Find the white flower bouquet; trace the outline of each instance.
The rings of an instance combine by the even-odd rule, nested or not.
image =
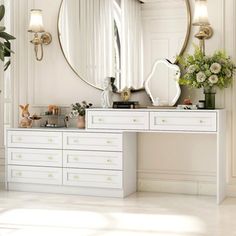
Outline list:
[[[213,87],[217,87],[221,89],[225,88],[232,84],[233,79],[236,67],[232,61],[224,52],[220,51],[216,52],[211,56],[205,56],[198,47],[195,47],[195,51],[193,55],[189,55],[178,58],[178,62],[183,68],[185,72],[178,82],[182,85],[187,85],[194,88],[207,88],[209,89]]]

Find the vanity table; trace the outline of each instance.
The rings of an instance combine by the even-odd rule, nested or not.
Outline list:
[[[210,134],[216,135],[216,142],[217,154],[216,158],[217,166],[217,190],[216,194],[217,198],[217,204],[224,200],[225,194],[226,171],[225,148],[225,110],[190,110],[192,111],[169,109],[87,109],[86,130],[72,129],[21,129],[17,128],[8,130],[7,135],[7,180],[6,185],[8,190],[36,191],[90,195],[101,196],[124,197],[136,191],[136,180],[137,144],[136,133],[141,132],[172,133]]]

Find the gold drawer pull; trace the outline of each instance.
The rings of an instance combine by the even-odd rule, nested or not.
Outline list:
[[[48,142],[52,143],[50,142],[53,142],[53,140],[54,139],[50,138],[49,137]]]
[[[48,159],[49,160],[53,160],[53,157],[49,156]]]
[[[133,122],[137,122],[138,120],[137,119],[133,119]]]
[[[164,123],[167,121],[164,119],[162,119],[161,122]]]
[[[79,178],[78,174],[77,176],[76,174],[73,178],[78,180]]]
[[[80,158],[76,157],[75,156],[74,161],[79,161],[79,159]]]
[[[112,181],[112,177],[107,177],[107,181]]]
[[[17,158],[21,159],[23,157],[21,155],[17,155]]]
[[[113,142],[109,140],[106,141],[107,144],[111,144]]]
[[[101,122],[104,120],[101,118],[99,118],[98,121]]]
[[[48,174],[48,177],[51,178],[53,177],[53,174]]]
[[[202,120],[200,120],[200,123],[204,123],[204,121]]]
[[[107,163],[112,163],[112,160],[108,159],[107,158]]]

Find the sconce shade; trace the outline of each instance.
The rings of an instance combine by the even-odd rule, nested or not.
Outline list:
[[[210,25],[208,18],[207,1],[208,0],[195,0],[195,8],[194,12],[193,25],[196,26],[205,26]]]
[[[38,33],[46,31],[44,29],[42,17],[42,10],[38,9],[32,9],[30,12],[30,20],[29,27],[28,31],[31,32],[33,32]]]

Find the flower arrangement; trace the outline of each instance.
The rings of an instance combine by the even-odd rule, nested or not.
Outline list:
[[[77,102],[78,103],[72,104],[72,112],[70,113],[70,117],[86,116],[85,115],[85,111],[86,109],[91,107],[92,105],[92,103],[87,103],[86,101],[82,101],[82,103],[81,104]]]
[[[213,87],[217,87],[221,89],[225,88],[232,84],[234,74],[236,69],[235,65],[232,61],[224,52],[220,51],[215,52],[212,56],[205,56],[197,46],[195,46],[195,51],[193,55],[189,55],[178,58],[179,63],[185,71],[184,75],[180,78],[179,83],[182,85],[187,85],[194,88],[206,88],[210,89]]]

